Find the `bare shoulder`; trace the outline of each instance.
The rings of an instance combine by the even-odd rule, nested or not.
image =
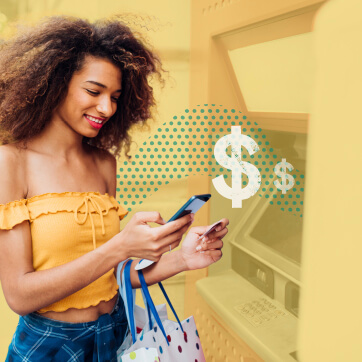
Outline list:
[[[92,146],[88,145],[89,149],[98,165],[102,170],[108,171],[108,172],[116,169],[117,162],[115,156],[110,153],[109,151]]]
[[[111,195],[115,196],[116,190],[116,182],[117,162],[115,156],[108,151],[103,149],[96,148],[98,147],[89,146],[93,156],[97,165],[97,168],[102,175],[105,180],[107,184],[107,192]]]
[[[5,145],[0,145],[0,163],[2,172],[0,172],[0,204],[3,204],[12,201],[21,199],[25,197],[26,193],[26,187],[24,167],[24,158],[23,151],[14,144],[9,144]]]

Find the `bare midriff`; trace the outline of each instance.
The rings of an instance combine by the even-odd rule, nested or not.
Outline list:
[[[97,320],[100,316],[107,313],[110,314],[114,308],[117,301],[117,293],[111,300],[107,301],[102,301],[97,305],[82,309],[70,308],[62,312],[58,312],[50,311],[43,313],[38,313],[39,315],[50,319],[67,322],[74,323],[83,323]]]

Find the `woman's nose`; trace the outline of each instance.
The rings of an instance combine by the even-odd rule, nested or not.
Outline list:
[[[110,99],[107,99],[107,97],[102,97],[102,99],[99,99],[99,101],[96,107],[97,111],[103,116],[108,117],[112,116],[113,110],[112,103]]]

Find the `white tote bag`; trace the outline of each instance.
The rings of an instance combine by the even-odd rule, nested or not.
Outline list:
[[[148,323],[138,336],[136,332],[133,308],[134,304],[134,291],[131,286],[130,279],[130,262],[128,262],[124,270],[122,289],[121,294],[125,304],[128,320],[133,342],[132,346],[122,352],[125,355],[138,350],[143,347],[156,348],[160,362],[182,362],[187,361],[204,362],[205,360],[195,322],[193,317],[188,318],[181,322],[178,317],[161,283],[159,285],[166,299],[178,322],[176,322],[163,318],[161,319],[151,298],[141,270],[138,271],[146,307],[150,311]]]
[[[118,264],[117,273],[117,280],[121,296],[124,301],[126,314],[129,326],[131,325],[130,320],[131,317],[136,328],[136,335],[141,332],[144,332],[152,327],[150,320],[154,323],[154,319],[150,313],[149,309],[147,310],[135,304],[135,290],[131,290],[132,299],[130,299],[131,308],[128,308],[126,293],[124,273],[122,275],[122,284],[120,274],[124,261]],[[133,340],[132,335],[129,331],[121,346],[117,352],[117,362],[122,362],[131,361],[135,362],[139,361],[146,362],[150,361],[153,362],[159,362],[158,354],[156,348],[141,347],[137,349],[133,345],[134,341]],[[162,304],[155,307],[162,320],[167,320],[167,309],[166,304]],[[133,310],[133,314],[129,314],[129,309]],[[131,286],[130,281],[128,286]]]

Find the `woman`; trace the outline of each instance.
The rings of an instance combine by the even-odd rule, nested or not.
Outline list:
[[[59,17],[49,19],[35,28],[2,45],[0,53],[0,130],[1,136],[0,159],[2,170],[0,177],[0,274],[3,291],[10,308],[21,316],[8,353],[7,361],[47,361],[114,360],[116,351],[124,339],[127,324],[122,300],[118,296],[118,289],[114,274],[118,264],[130,257],[151,259],[157,262],[143,272],[147,284],[153,284],[183,271],[206,267],[221,258],[222,238],[227,232],[228,219],[223,219],[221,227],[209,236],[209,242],[201,244],[203,253],[196,251],[198,238],[208,227],[191,228],[180,250],[164,254],[178,246],[184,234],[193,221],[193,215],[187,215],[180,219],[166,224],[158,212],[137,212],[120,232],[118,220],[127,214],[116,201],[116,156],[123,146],[128,152],[130,141],[128,131],[133,124],[145,122],[150,116],[150,108],[154,103],[153,93],[148,81],[150,75],[160,75],[160,61],[125,25],[117,21],[92,24],[84,20]],[[132,264],[131,282],[134,287],[139,287],[138,277],[134,269],[137,260]],[[149,227],[148,221],[162,225],[156,228]]]

